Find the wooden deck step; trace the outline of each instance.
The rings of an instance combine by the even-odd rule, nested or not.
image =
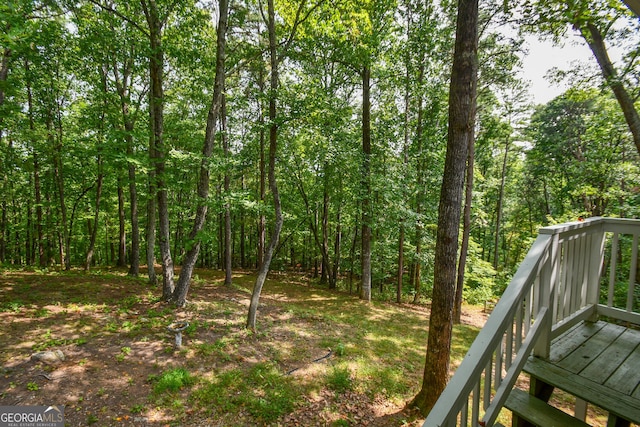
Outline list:
[[[582,421],[549,405],[545,402],[520,389],[514,388],[511,392],[504,406],[521,418],[539,427],[589,427],[589,425]]]

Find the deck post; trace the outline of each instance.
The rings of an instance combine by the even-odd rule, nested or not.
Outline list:
[[[540,312],[543,312],[543,308],[548,308],[552,307],[556,290],[556,281],[558,266],[559,235],[554,233],[546,252],[545,257],[541,266],[537,283],[539,287],[539,301],[535,316],[537,317]],[[548,357],[550,352],[551,336],[553,321],[552,316],[553,310],[547,310],[546,318],[541,326],[542,329],[538,340],[534,347],[533,354],[539,357]]]
[[[589,246],[589,261],[586,305],[599,305],[600,285],[600,281],[604,265],[605,240],[606,236],[602,223],[593,233],[591,236],[591,243]],[[595,322],[597,319],[597,310],[590,320]]]

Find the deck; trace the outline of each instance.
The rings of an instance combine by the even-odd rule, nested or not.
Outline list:
[[[588,403],[609,412],[608,427],[625,427],[633,423],[640,426],[640,226],[639,219],[607,218],[590,218],[585,220],[543,227],[487,321],[424,423],[423,427],[474,427],[498,425],[498,417],[504,408],[510,409],[519,425],[558,426],[587,426],[583,421]],[[576,397],[575,418],[548,405],[548,400],[554,389],[561,389]],[[530,393],[514,388],[523,371],[531,375]],[[546,422],[532,416],[548,410]]]
[[[552,341],[549,357],[545,359],[531,357],[523,370],[532,376],[530,393],[547,401],[554,386],[559,388],[583,400],[606,410],[610,413],[608,426],[627,426],[631,423],[640,424],[640,345],[640,330],[602,321],[592,322],[584,321],[570,329]]]

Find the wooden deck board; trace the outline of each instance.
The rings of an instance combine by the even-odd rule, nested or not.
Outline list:
[[[632,395],[640,382],[640,347],[636,346],[635,348],[613,374],[605,383],[606,386],[617,389],[625,394]]]
[[[583,322],[556,338],[551,345],[550,357],[546,360],[533,357],[527,362],[524,371],[544,382],[564,390],[611,413],[640,425],[640,331],[601,321],[595,323]]]
[[[625,328],[612,324],[607,324],[594,334],[586,339],[583,343],[556,364],[569,371],[575,373],[579,373],[600,356],[602,352],[614,343],[619,336],[624,332]]]
[[[628,329],[623,332],[612,345],[608,347],[601,353],[599,357],[586,367],[580,374],[581,376],[592,379],[593,381],[610,386],[615,386],[615,381],[612,376],[627,359],[640,344],[640,331],[630,330]],[[639,380],[631,378],[631,381],[637,384]],[[637,367],[634,371],[640,371]],[[613,383],[608,382],[612,378]]]
[[[606,322],[599,321],[595,323],[579,324],[552,341],[549,360],[553,362],[559,361],[563,359],[577,348],[588,338],[594,335],[606,325]]]

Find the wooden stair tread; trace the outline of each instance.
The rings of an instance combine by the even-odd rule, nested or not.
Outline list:
[[[640,407],[638,404],[638,399],[580,376],[567,371],[558,366],[536,357],[530,357],[524,367],[523,371],[534,377],[584,400],[592,403],[607,410],[611,413],[640,425]]]
[[[540,427],[589,427],[589,425],[578,419],[549,405],[545,402],[520,389],[513,388],[504,406],[520,417],[533,424]]]

